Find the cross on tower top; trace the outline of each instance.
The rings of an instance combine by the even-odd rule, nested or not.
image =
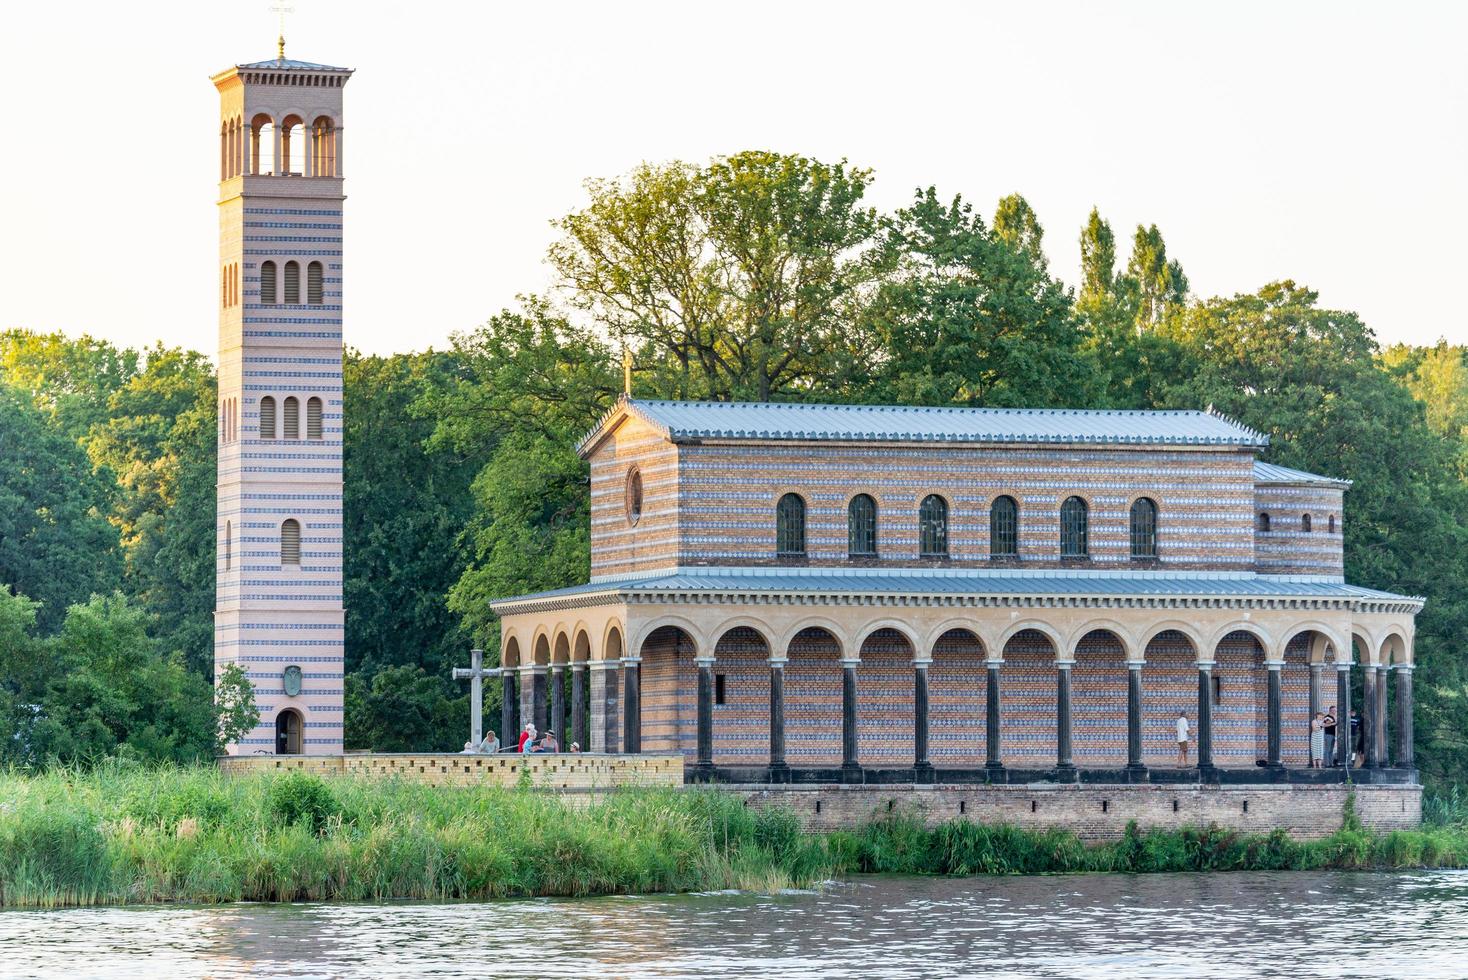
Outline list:
[[[285,61],[285,43],[284,32],[286,15],[294,12],[295,7],[282,3],[275,3],[269,9],[278,15],[278,60]]]

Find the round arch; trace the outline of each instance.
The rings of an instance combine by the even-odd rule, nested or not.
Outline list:
[[[1314,631],[1334,646],[1338,650],[1342,648],[1343,641],[1338,632],[1329,625],[1316,621],[1308,621],[1292,624],[1282,635],[1281,641],[1278,645],[1278,651],[1281,658],[1292,641],[1304,633]],[[1312,662],[1317,648],[1312,642],[1311,653]]]
[[[987,654],[991,647],[991,642],[972,621],[959,618],[953,618],[940,623],[930,631],[925,639],[925,650],[930,657],[933,649],[939,641],[949,634],[956,631],[966,633],[979,644],[982,650]]]
[[[1204,639],[1197,629],[1191,625],[1180,621],[1168,620],[1153,625],[1142,635],[1138,647],[1145,660],[1145,653],[1147,648],[1157,637],[1166,632],[1176,632],[1187,638],[1192,646],[1196,658],[1201,659],[1206,646]]]
[[[714,635],[704,657],[716,657],[718,645],[728,634],[737,629],[744,628],[752,630],[760,636],[768,651],[774,651],[773,641],[766,623],[751,617],[736,617],[723,621]]]
[[[623,628],[620,622],[614,620],[608,624],[605,631],[602,644],[599,651],[601,657],[593,658],[605,662],[620,662],[625,653],[625,644]]]
[[[680,616],[664,615],[656,618],[641,626],[636,635],[635,642],[629,644],[629,651],[635,656],[641,657],[641,648],[654,633],[665,627],[674,627],[683,632],[694,646],[694,655],[698,656],[700,651],[708,646],[701,630],[689,620]]]
[[[536,666],[548,665],[550,661],[551,646],[549,633],[543,628],[538,630],[533,641],[532,656],[532,663]]]
[[[1369,660],[1372,651],[1378,648],[1374,639],[1365,627],[1353,624],[1351,628],[1351,634],[1352,642],[1345,648],[1347,652],[1345,662],[1357,662],[1354,653],[1355,644],[1359,643],[1364,655],[1361,662]]]
[[[1392,626],[1387,630],[1377,650],[1377,665],[1403,665],[1412,663],[1411,652],[1411,645],[1404,631],[1399,627]]]
[[[1248,621],[1240,620],[1225,625],[1214,630],[1207,645],[1207,651],[1210,657],[1214,656],[1219,643],[1231,633],[1240,632],[1251,634],[1259,643],[1267,655],[1274,647],[1274,638],[1264,629],[1255,623]]]
[[[572,646],[571,657],[573,663],[584,663],[590,660],[590,637],[589,630],[583,621],[576,625],[574,634],[575,638]]]
[[[519,667],[522,655],[518,635],[512,631],[502,636],[501,661],[501,667]]]
[[[1137,647],[1134,638],[1129,630],[1113,620],[1098,619],[1089,621],[1072,631],[1067,644],[1063,649],[1068,655],[1073,657],[1080,642],[1093,632],[1104,632],[1113,635],[1121,645],[1126,660],[1134,660],[1133,653],[1137,655],[1134,659],[1140,659],[1141,649]]]
[[[896,620],[889,619],[872,622],[863,627],[851,648],[854,652],[854,656],[859,659],[863,647],[867,640],[880,630],[889,629],[901,634],[906,640],[911,650],[914,659],[921,657],[925,651],[920,639],[914,630],[906,624]]]
[[[569,663],[571,642],[569,633],[562,628],[558,628],[556,633],[551,655],[550,663],[559,665]]]
[[[819,617],[811,617],[799,621],[786,630],[780,638],[779,651],[781,656],[787,655],[790,644],[803,631],[814,628],[822,630],[830,635],[835,641],[843,657],[847,656],[847,651],[852,648],[844,630],[837,624],[831,620]]]
[[[1050,641],[1053,647],[1057,658],[1068,649],[1061,634],[1051,624],[1038,620],[1021,620],[1012,624],[1001,634],[993,652],[997,654],[1002,659],[1006,646],[1016,635],[1027,630],[1032,630],[1044,634]]]

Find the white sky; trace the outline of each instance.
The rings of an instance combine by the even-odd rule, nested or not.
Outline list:
[[[694,159],[756,147],[850,161],[877,171],[870,202],[884,209],[904,204],[918,184],[969,197],[989,215],[1001,195],[1021,191],[1041,216],[1053,270],[1072,285],[1078,277],[1077,233],[1094,203],[1113,224],[1124,259],[1136,222],[1157,222],[1199,295],[1232,294],[1287,276],[1320,290],[1324,304],[1359,311],[1384,342],[1468,341],[1461,287],[1468,264],[1468,4],[1302,2],[1138,3],[692,3],[479,3],[287,0],[297,7],[287,26],[288,56],[358,69],[347,89],[346,342],[372,353],[424,349],[512,304],[517,293],[545,290],[549,221],[578,206],[584,177],[621,175],[642,160]],[[268,0],[7,2],[0,17],[0,81],[9,123],[0,146],[0,325],[89,332],[129,345],[160,339],[213,353],[216,334],[217,96],[207,77],[233,63],[273,57],[276,30]]]

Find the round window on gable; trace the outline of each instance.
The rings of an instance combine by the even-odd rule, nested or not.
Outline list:
[[[636,525],[641,517],[643,509],[643,485],[640,471],[634,466],[629,469],[626,482],[625,495],[625,508],[627,521],[631,525]]]

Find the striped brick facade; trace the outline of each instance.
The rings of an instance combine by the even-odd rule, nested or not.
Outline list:
[[[277,720],[289,710],[299,717],[299,751],[305,754],[340,754],[343,744],[342,461],[342,236],[344,192],[341,174],[342,94],[349,71],[285,63],[237,67],[214,77],[221,96],[220,264],[224,270],[219,333],[220,442],[218,471],[215,669],[239,662],[254,687],[260,725],[227,750],[232,755],[277,751]],[[268,116],[276,128],[274,152],[254,158],[251,122]],[[288,519],[299,524],[299,564],[283,560],[283,529]],[[293,117],[302,121],[296,151],[285,159],[279,126]],[[262,296],[262,268],[267,261],[275,264],[274,296]],[[262,432],[262,403],[273,400],[273,432]],[[300,692],[286,690],[286,668],[300,669]],[[330,135],[317,144],[310,127],[328,121]],[[289,261],[297,263],[296,296],[287,289]],[[319,296],[307,270],[320,263]],[[320,432],[313,431],[312,399],[318,400]],[[286,428],[294,398],[295,432]]]
[[[497,602],[505,664],[557,662],[561,649],[602,668],[609,682],[592,688],[591,750],[614,751],[631,725],[646,751],[680,753],[704,773],[804,770],[807,778],[858,780],[864,770],[1019,772],[1030,778],[1076,770],[1127,779],[1178,765],[1176,719],[1187,717],[1194,762],[1203,702],[1211,719],[1211,767],[1244,774],[1271,757],[1270,676],[1280,680],[1277,766],[1308,766],[1310,707],[1334,704],[1338,674],[1360,670],[1370,682],[1404,691],[1408,711],[1387,717],[1390,697],[1371,704],[1382,770],[1396,751],[1410,771],[1413,618],[1422,600],[1347,585],[1340,564],[1343,482],[1256,461],[1264,437],[1206,413],[1051,413],[1030,425],[1023,412],[962,416],[951,410],[690,405],[623,401],[581,445],[591,469],[591,581],[585,585]],[[877,555],[848,555],[848,504],[864,492],[877,504]],[[1019,503],[1018,556],[990,558],[990,507],[1003,494]],[[776,508],[785,493],[804,500],[804,555],[776,557]],[[932,493],[947,503],[947,556],[919,556],[919,503]],[[1073,495],[1087,504],[1087,555],[1061,557],[1061,507]],[[1142,497],[1157,505],[1156,555],[1133,555],[1131,508]],[[1068,729],[1059,708],[1063,678],[1070,695]],[[922,729],[919,690],[927,691],[927,727]],[[623,696],[639,688],[639,710]]]

